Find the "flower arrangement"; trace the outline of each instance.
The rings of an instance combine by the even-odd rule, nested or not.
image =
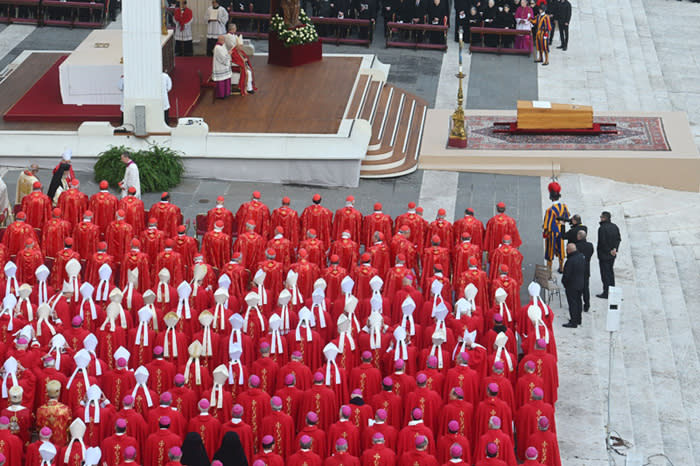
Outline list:
[[[295,28],[285,23],[283,18],[278,13],[271,17],[271,29],[279,38],[286,47],[314,42],[318,40],[318,35],[316,30],[310,19],[302,8],[299,14],[299,20],[302,25]]]

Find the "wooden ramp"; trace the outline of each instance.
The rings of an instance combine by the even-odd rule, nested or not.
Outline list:
[[[361,166],[360,178],[386,178],[395,177],[411,173],[417,169],[420,147],[427,110],[427,101],[390,84],[386,84],[383,76],[362,74],[359,79],[345,118],[367,120],[371,126],[372,134],[366,157]]]

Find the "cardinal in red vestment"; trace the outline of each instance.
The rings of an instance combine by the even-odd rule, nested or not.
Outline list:
[[[418,254],[416,246],[409,240],[410,236],[410,229],[406,224],[399,227],[397,232],[391,240],[390,245],[394,260],[394,264],[396,264],[396,258],[400,255],[404,255],[404,262],[407,268],[415,272],[418,271]]]
[[[280,207],[274,210],[271,215],[270,224],[271,237],[274,231],[275,238],[278,234],[289,240],[293,248],[297,248],[299,241],[299,232],[301,224],[298,213],[290,207],[291,201],[289,197],[284,197]]]
[[[38,244],[35,232],[32,226],[26,222],[26,214],[21,211],[16,214],[15,221],[7,227],[3,235],[2,242],[7,248],[10,255],[13,255],[18,253],[24,248],[26,239],[31,238]]]
[[[330,244],[331,240],[331,232],[333,213],[321,204],[322,199],[320,194],[314,194],[312,198],[313,204],[305,208],[301,216],[301,232],[302,236],[306,236],[306,232],[310,229],[316,230],[319,240],[326,244]]]
[[[218,196],[216,200],[216,204],[214,208],[210,209],[207,214],[207,231],[211,231],[214,230],[216,223],[219,221],[223,222],[222,232],[230,236],[233,234],[233,230],[235,218],[232,212],[224,207],[225,200],[223,196]]]
[[[322,458],[312,450],[313,446],[313,441],[311,437],[307,435],[302,435],[299,439],[300,448],[297,452],[290,456],[287,462],[287,466],[321,466],[323,462]]]
[[[361,453],[360,434],[360,430],[350,419],[352,411],[349,405],[343,405],[340,410],[340,417],[338,421],[330,426],[328,430],[327,437],[328,444],[327,448],[327,452],[331,452],[339,439],[347,441],[345,447],[350,455],[357,456]]]
[[[262,419],[262,432],[263,436],[272,435],[274,443],[273,451],[278,454],[283,458],[288,458],[292,454],[294,446],[295,428],[294,421],[291,416],[282,411],[283,405],[282,399],[276,395],[271,398],[271,413]],[[263,437],[262,442],[263,449],[265,442],[265,438]]]
[[[105,236],[105,240],[107,244],[109,253],[120,264],[125,255],[129,250],[130,245],[135,233],[133,226],[125,221],[125,212],[121,209],[117,211],[116,220],[110,223],[107,228]]]
[[[320,269],[326,267],[326,252],[327,248],[326,244],[319,240],[315,229],[311,228],[306,231],[306,239],[301,242],[299,246],[299,250],[304,249],[307,253],[307,257],[308,261],[317,265]]]
[[[208,231],[204,236],[202,240],[201,252],[204,257],[204,261],[214,267],[220,269],[230,260],[231,254],[231,238],[224,230],[225,224],[223,220],[219,220],[215,222],[213,230]]]
[[[149,220],[147,229],[142,231],[139,236],[143,252],[147,255],[149,264],[153,267],[157,255],[162,251],[166,237],[165,233],[157,228],[157,220],[152,217]],[[154,270],[150,270],[152,276]]]
[[[460,427],[458,420],[452,420],[448,422],[447,433],[440,436],[437,441],[437,458],[440,463],[447,463],[449,457],[462,459],[464,454],[465,464],[471,465],[471,449],[469,439],[464,435],[459,433]],[[455,446],[459,449],[455,450]]]
[[[333,254],[330,258],[330,266],[324,269],[321,273],[321,277],[326,283],[326,289],[325,294],[328,300],[332,303],[339,297],[341,290],[341,283],[348,273],[346,268],[340,266],[340,259],[338,255]]]
[[[506,206],[502,201],[497,204],[497,214],[487,222],[483,245],[482,249],[490,255],[493,250],[497,248],[505,235],[510,235],[512,239],[512,247],[519,248],[522,243],[517,226],[516,221],[512,218],[505,214]]]
[[[155,259],[155,264],[154,271],[158,273],[162,270],[165,269],[169,271],[172,283],[180,284],[185,279],[183,262],[181,254],[173,250],[175,242],[171,238],[167,238],[164,242],[164,250],[158,253]],[[154,277],[154,282],[156,281]]]
[[[469,262],[470,258],[474,257],[478,265],[482,260],[482,252],[479,246],[472,242],[471,232],[465,231],[462,234],[454,248],[452,261],[453,269],[453,278],[461,277],[460,276],[469,269]]]
[[[173,238],[174,240],[173,250],[181,255],[183,266],[183,276],[188,277],[192,276],[192,265],[194,261],[194,257],[197,253],[198,249],[197,239],[186,235],[186,227],[183,225],[179,225],[177,236]]]
[[[262,425],[263,418],[271,413],[270,400],[270,395],[260,389],[260,377],[252,374],[249,378],[249,388],[244,392],[239,394],[237,402],[244,408],[243,419],[251,427],[253,435],[253,444],[254,450],[257,450],[263,436]]]
[[[550,424],[549,417],[541,416],[538,422],[538,430],[529,436],[525,442],[527,445],[532,446],[539,452],[539,460],[543,465],[550,466],[561,466],[561,460],[556,434],[549,429]]]
[[[231,411],[231,419],[222,425],[220,442],[223,441],[223,437],[229,432],[235,432],[238,436],[245,452],[246,458],[252,458],[254,454],[254,448],[252,427],[242,420],[244,409],[240,404],[235,404]]]
[[[92,222],[93,212],[90,210],[86,210],[83,215],[83,221],[76,225],[73,229],[72,236],[75,242],[75,246],[74,248],[82,258],[89,260],[97,250],[97,246],[100,241],[101,230],[99,226]],[[106,231],[106,225],[104,229]]]
[[[511,277],[515,279],[518,283],[522,283],[522,266],[523,256],[517,249],[512,246],[512,238],[508,235],[504,235],[501,245],[490,253],[489,257],[490,265],[490,279],[494,280],[500,268],[500,266],[505,265],[509,268]]]
[[[123,217],[127,223],[133,227],[134,234],[138,235],[145,227],[145,211],[143,201],[136,197],[136,188],[132,186],[128,190],[127,196],[118,201],[118,210],[122,210],[124,213]]]
[[[64,239],[64,248],[56,254],[52,276],[52,281],[51,285],[56,289],[61,288],[67,277],[66,264],[73,259],[80,261],[80,254],[72,248],[74,243],[72,236]]]
[[[138,283],[137,290],[142,293],[151,287],[150,284],[150,277],[151,277],[148,257],[146,253],[140,251],[140,241],[134,238],[131,242],[131,250],[124,255],[121,266],[121,271],[120,284],[124,284],[127,283],[127,272],[134,269],[138,269]]]
[[[375,236],[375,232],[379,232],[383,234],[385,238],[391,238],[393,222],[390,216],[382,212],[382,203],[375,203],[373,213],[364,217],[362,227],[362,234],[360,240],[361,244],[368,248],[373,244],[373,240]]]
[[[483,242],[485,233],[485,229],[483,223],[475,217],[473,208],[466,208],[464,217],[455,221],[453,225],[453,231],[456,241],[462,237],[463,233],[468,233],[471,238],[471,242],[483,249]]]
[[[253,457],[252,462],[254,465],[258,461],[262,461],[264,465],[271,466],[285,466],[285,458],[282,456],[274,452],[275,442],[273,435],[264,435],[262,441],[262,451]],[[290,442],[294,441],[293,437]]]
[[[330,251],[332,255],[336,255],[339,259],[339,265],[346,270],[353,270],[357,265],[359,257],[359,243],[351,238],[351,234],[349,230],[344,230],[341,234],[340,238],[332,243]]]
[[[132,448],[135,454],[139,447],[137,440],[132,436],[126,434],[127,426],[127,420],[120,418],[115,421],[115,434],[105,438],[103,442],[99,446],[104,453],[102,459],[109,466],[119,466],[125,459],[127,449]]]
[[[170,203],[170,196],[168,192],[162,193],[160,202],[153,205],[149,211],[149,216],[157,219],[157,223],[158,229],[163,231],[167,237],[173,237],[176,235],[178,225],[180,225],[182,216],[180,209],[177,205]]]
[[[387,466],[394,466],[396,463],[396,455],[393,448],[384,445],[385,440],[382,433],[377,432],[372,435],[372,446],[365,449],[364,450],[361,457],[361,465]]]
[[[84,211],[89,208],[89,199],[87,195],[79,190],[79,182],[77,179],[73,179],[69,189],[61,193],[58,200],[57,207],[60,208],[63,214],[63,218],[71,224],[71,228],[78,224],[81,221]]]
[[[21,206],[21,211],[26,214],[26,223],[33,227],[41,230],[46,222],[50,221],[51,215],[52,203],[48,196],[41,191],[42,186],[39,181],[34,182],[32,187],[33,191],[22,199]]]
[[[453,234],[453,227],[451,223],[446,220],[446,213],[445,209],[439,208],[437,215],[436,220],[430,223],[426,231],[426,240],[436,235],[441,238],[441,244],[449,250],[451,251],[454,245],[455,240]],[[425,246],[430,247],[429,241]]]
[[[33,286],[36,282],[35,272],[38,267],[44,264],[44,257],[41,251],[37,246],[33,236],[28,236],[25,241],[25,247],[22,251],[17,253],[16,261],[17,263],[17,278],[20,283],[26,283]]]
[[[238,234],[241,235],[246,231],[246,224],[251,222],[254,226],[254,231],[265,239],[269,236],[270,228],[270,214],[269,209],[264,203],[260,201],[261,195],[259,191],[254,191],[251,196],[251,200],[245,203],[241,204],[236,214],[236,219],[238,227]]]
[[[151,466],[165,466],[169,461],[168,454],[174,446],[179,449],[183,439],[178,435],[169,430],[171,421],[169,417],[164,416],[159,419],[159,430],[147,436],[143,457],[151,459]]]
[[[501,430],[502,422],[499,416],[493,414],[488,420],[487,430],[475,441],[474,458],[478,458],[482,457],[479,452],[487,452],[487,457],[493,453],[492,457],[500,459],[508,466],[517,466],[512,437]],[[494,452],[490,445],[495,445],[497,448]]]
[[[407,426],[402,428],[399,433],[397,453],[401,455],[412,450],[417,437],[424,436],[427,443],[429,454],[434,455],[436,450],[433,432],[423,423],[423,411],[419,408],[413,408],[411,411],[411,416]]]
[[[111,223],[118,208],[119,200],[108,191],[109,185],[106,180],[102,180],[99,185],[100,191],[90,197],[89,203],[89,207],[95,214],[95,222],[99,227],[101,234],[105,233],[108,225]]]
[[[348,196],[344,207],[336,210],[332,228],[332,239],[335,241],[341,239],[341,234],[346,230],[350,232],[350,239],[356,242],[360,241],[360,238],[362,226],[362,215],[360,211],[354,208],[355,200],[353,196]]]
[[[251,220],[244,224],[245,229],[245,233],[239,235],[233,246],[233,252],[240,252],[242,255],[242,263],[246,269],[252,272],[257,264],[264,259],[265,241],[261,235],[255,232],[256,224]]]

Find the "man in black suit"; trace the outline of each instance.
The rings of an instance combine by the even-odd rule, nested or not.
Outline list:
[[[576,243],[578,240],[578,231],[582,230],[587,232],[587,226],[583,225],[580,215],[576,214],[571,217],[570,222],[570,229],[566,231],[565,236],[567,243],[572,242]]]
[[[603,292],[595,296],[604,299],[608,299],[608,288],[615,285],[615,280],[613,267],[617,252],[621,239],[618,227],[611,221],[611,212],[603,211],[600,217],[600,225],[598,231],[597,254],[599,261],[600,270],[603,287]]]
[[[593,245],[587,241],[587,231],[582,229],[578,231],[576,244],[577,250],[585,257],[585,273],[584,278],[583,301],[583,311],[586,312],[590,309],[590,293],[589,289],[590,269],[590,262],[594,252]]]
[[[572,243],[567,243],[567,259],[564,266],[563,276],[561,281],[565,288],[566,296],[569,308],[570,320],[566,323],[562,327],[571,328],[575,328],[581,324],[582,304],[582,298],[584,286],[585,268],[585,258],[583,254],[577,250],[576,244]]]
[[[571,3],[567,0],[561,0],[557,7],[555,15],[559,30],[561,44],[558,48],[562,49],[563,51],[567,51],[569,36],[569,24],[571,17]],[[554,31],[552,31],[552,36]]]

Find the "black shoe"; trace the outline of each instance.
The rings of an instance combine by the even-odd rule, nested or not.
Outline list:
[[[565,47],[561,46],[559,46],[555,48],[559,49],[563,49]]]
[[[603,299],[607,299],[608,297],[609,296],[605,293],[600,293],[602,294],[597,294],[596,297]]]
[[[561,266],[558,270],[559,275],[560,274],[563,274],[563,269]]]
[[[577,328],[578,325],[570,321],[568,322],[563,324],[563,327],[568,328]]]
[[[567,47],[563,47],[562,50],[562,51],[566,51],[567,49]]]
[[[589,305],[585,305],[583,308],[584,313],[585,312],[589,312],[590,307]]]

